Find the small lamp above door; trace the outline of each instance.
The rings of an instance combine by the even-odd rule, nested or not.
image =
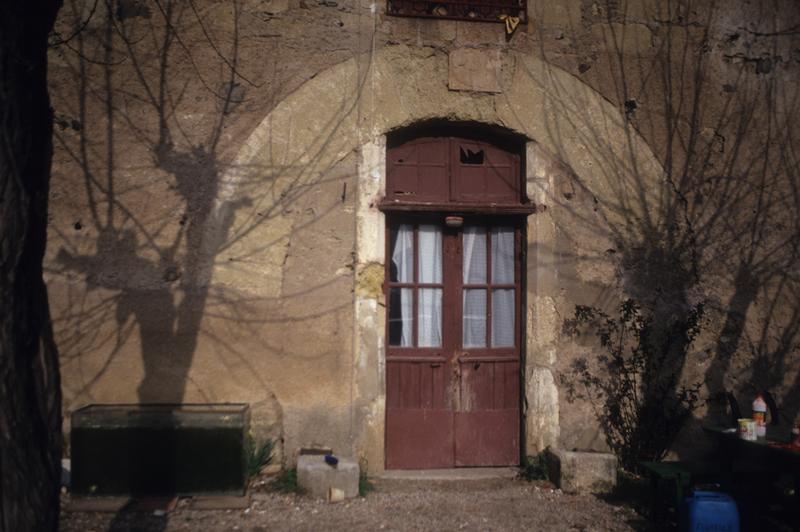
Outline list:
[[[464,221],[462,216],[449,215],[451,216],[446,216],[445,221],[445,226],[453,228],[459,228],[463,226]]]

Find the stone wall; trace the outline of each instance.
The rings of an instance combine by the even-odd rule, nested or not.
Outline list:
[[[630,295],[670,316],[701,300],[708,310],[692,359],[681,361],[686,382],[702,381],[704,402],[695,425],[715,414],[714,395],[725,386],[748,398],[756,388],[773,388],[791,417],[800,409],[800,378],[797,373],[797,129],[800,46],[795,30],[800,14],[793,1],[768,6],[740,2],[722,9],[688,2],[624,1],[529,1],[529,21],[509,37],[500,24],[387,17],[384,3],[309,0],[156,2],[127,0],[102,5],[79,1],[63,8],[51,55],[50,75],[56,130],[47,271],[53,317],[61,355],[66,413],[88,402],[187,401],[252,403],[257,437],[284,438],[284,460],[291,462],[298,447],[325,445],[383,467],[383,216],[375,206],[382,193],[384,134],[431,118],[497,125],[529,139],[525,169],[529,199],[542,208],[528,222],[526,329],[526,452],[534,453],[548,445],[585,449],[605,446],[592,405],[568,401],[561,384],[576,356],[597,354],[588,339],[565,338],[560,328],[578,303],[611,309]]]

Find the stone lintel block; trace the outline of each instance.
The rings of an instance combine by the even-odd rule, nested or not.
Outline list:
[[[333,488],[343,490],[346,499],[358,496],[359,473],[359,465],[351,459],[340,458],[336,468],[325,463],[323,455],[300,455],[297,461],[297,484],[306,491],[309,496],[316,498],[327,498],[329,490]]]
[[[550,479],[565,493],[608,493],[616,486],[617,472],[617,459],[613,454],[596,452],[583,452],[567,451],[559,449],[548,449],[548,466]]]
[[[449,52],[449,75],[448,86],[450,90],[485,92],[495,93],[501,92],[500,83],[500,72],[501,62],[499,50],[487,50],[471,48],[460,48]]]

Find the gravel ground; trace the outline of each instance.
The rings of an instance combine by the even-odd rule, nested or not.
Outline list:
[[[646,528],[640,518],[630,507],[610,504],[593,496],[565,495],[544,482],[533,483],[507,479],[448,481],[384,480],[373,481],[375,489],[365,497],[332,504],[292,494],[287,495],[268,491],[253,491],[249,508],[241,510],[192,510],[189,499],[179,501],[177,508],[166,515],[124,511],[117,514],[62,511],[61,530],[81,532],[115,530],[158,531],[189,530],[216,531],[309,531],[332,530],[362,531],[385,530],[409,531],[426,530],[447,530],[626,531]],[[63,504],[69,503],[65,494]]]

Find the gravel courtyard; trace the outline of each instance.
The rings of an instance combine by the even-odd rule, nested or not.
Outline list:
[[[527,482],[515,479],[493,479],[449,481],[378,479],[373,482],[375,489],[365,497],[334,504],[313,500],[303,496],[256,490],[252,495],[249,507],[241,510],[192,510],[190,500],[180,500],[176,509],[165,515],[157,515],[153,512],[94,513],[62,511],[61,530],[80,532],[115,530],[157,531],[190,530],[215,531],[309,531],[332,530],[362,531],[385,530],[407,531],[428,530],[460,530],[475,531],[508,530],[563,531],[627,531],[647,528],[645,522],[630,507],[611,504],[593,496],[565,495],[544,482]],[[64,506],[69,502],[65,495]]]

